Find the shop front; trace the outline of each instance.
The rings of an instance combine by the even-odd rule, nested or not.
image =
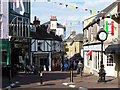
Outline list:
[[[63,56],[62,52],[53,52],[52,55],[52,70],[54,71],[58,71],[62,69],[63,60]]]
[[[19,37],[11,37],[10,45],[11,47],[11,63],[12,65],[16,64],[14,65],[19,64],[17,65],[24,64],[26,67],[26,65],[31,63],[30,54],[30,44],[31,38]]]
[[[100,67],[101,53],[101,45],[99,42],[98,44],[88,45],[87,45],[83,47],[84,49],[84,55],[83,53],[84,57],[84,71],[87,73],[98,75],[98,72]]]
[[[107,59],[107,65],[109,68],[109,73],[112,74],[112,71],[115,77],[120,77],[119,74],[120,76],[119,71],[120,73],[120,50],[119,52],[120,48],[120,44],[111,44],[113,45],[109,45],[105,50],[105,54],[106,54],[108,58]],[[114,67],[114,70],[111,69],[111,67]]]

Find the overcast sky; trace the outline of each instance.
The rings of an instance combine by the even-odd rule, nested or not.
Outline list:
[[[100,11],[104,9],[104,8],[108,6],[113,2],[117,0],[49,0],[51,2],[48,2],[48,0],[36,0],[32,0],[31,9],[32,10],[31,13],[31,23],[33,20],[35,15],[36,16],[37,16],[41,22],[41,24],[46,22],[50,20],[50,16],[52,16],[52,15],[57,17],[58,23],[63,24],[61,25],[66,25],[67,22],[67,35],[69,34],[71,30],[75,30],[78,33],[82,33],[82,22],[83,20],[88,18],[94,15],[93,13],[91,14],[90,15],[90,10],[92,10],[92,12],[96,11]],[[77,24],[75,24],[75,23],[71,25],[70,26],[70,22],[81,22]],[[74,9],[72,11],[72,7],[73,5]],[[77,9],[74,7],[78,7]],[[68,5],[67,7],[65,6]]]

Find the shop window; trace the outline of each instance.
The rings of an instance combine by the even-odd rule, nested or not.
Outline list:
[[[93,57],[94,62],[93,60],[94,64],[94,68],[97,69],[97,52],[94,52],[94,57],[93,55],[94,59]]]
[[[38,51],[42,51],[41,47],[42,43],[43,42],[38,42]]]
[[[2,62],[7,62],[7,51],[2,51]]]
[[[107,66],[113,66],[113,55],[109,54],[107,56]]]

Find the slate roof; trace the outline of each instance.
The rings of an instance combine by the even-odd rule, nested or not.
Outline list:
[[[86,26],[83,30],[84,30],[89,27],[93,25],[97,22],[101,20],[97,18],[101,18],[100,17],[104,18],[106,14],[108,14],[110,10],[114,8],[115,6],[119,5],[120,1],[116,1],[114,2],[110,5],[104,9],[98,14],[97,14],[95,19]]]
[[[77,41],[83,41],[83,35],[84,34],[80,33],[78,34],[73,38],[68,38],[64,41],[70,42],[74,41],[72,40]]]
[[[36,28],[36,32],[32,32],[31,30],[30,35],[30,36],[35,39],[42,40],[53,40],[62,41],[61,37],[59,37],[59,36],[54,34],[53,32],[47,33],[47,27],[40,25],[42,26],[40,26]]]

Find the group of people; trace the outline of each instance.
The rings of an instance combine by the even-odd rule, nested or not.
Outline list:
[[[77,74],[81,74],[82,77],[83,66],[84,67],[83,63],[80,59],[79,61],[75,63],[76,62],[68,63],[68,61],[66,62],[64,62],[63,69],[64,67],[64,71],[70,70],[71,67],[73,67],[71,68],[77,71]]]
[[[30,65],[26,65],[25,68],[25,73],[29,73],[34,72],[35,68],[34,65],[28,64]]]

